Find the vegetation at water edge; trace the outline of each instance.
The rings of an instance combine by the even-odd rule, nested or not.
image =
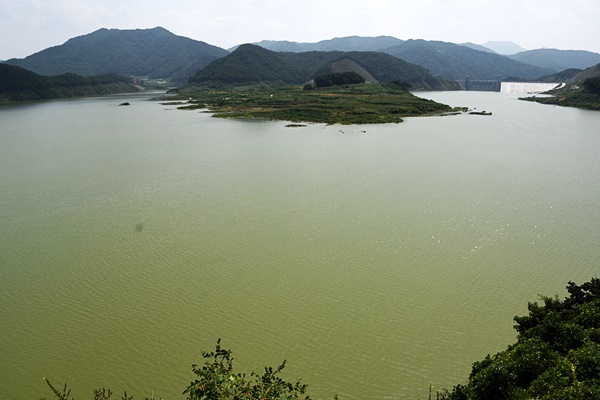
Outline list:
[[[563,92],[559,92],[552,96],[548,97],[534,97],[520,98],[523,100],[536,102],[544,104],[564,106],[567,107],[573,107],[590,110],[600,110],[600,77],[587,78],[582,84],[582,87],[577,89]]]
[[[600,279],[595,278],[581,285],[569,282],[567,288],[569,296],[562,301],[557,297],[540,297],[543,304],[533,303],[528,304],[529,315],[514,318],[515,328],[518,333],[517,342],[501,352],[474,363],[467,384],[456,386],[441,397],[445,400],[502,400],[506,399],[519,400],[533,399],[548,400],[590,400],[600,398]]]
[[[541,297],[542,304],[528,303],[528,315],[514,318],[516,330],[518,334],[517,341],[505,350],[474,363],[466,384],[458,384],[450,390],[437,391],[437,400],[527,400],[531,399],[548,400],[590,400],[600,398],[600,279],[594,277],[588,282],[578,285],[569,281],[567,288],[569,296],[562,300],[557,297]],[[280,400],[311,399],[306,395],[307,385],[298,380],[291,382],[286,381],[278,375],[285,367],[285,360],[278,368],[266,367],[263,374],[252,373],[248,375],[234,371],[232,352],[221,347],[219,338],[214,352],[201,352],[204,361],[203,365],[191,365],[195,378],[184,390],[187,400]],[[66,384],[62,391],[46,380],[55,397],[60,400],[74,400]],[[109,400],[113,393],[105,389],[93,390],[93,400]],[[125,392],[121,400],[134,400]],[[429,400],[433,396],[430,387]]]
[[[406,84],[402,82],[383,83],[379,83],[318,87],[308,91],[298,86],[262,86],[228,87],[188,86],[181,90],[176,98],[190,100],[179,108],[189,110],[204,109],[221,118],[252,118],[298,122],[308,122],[332,124],[364,124],[397,123],[402,122],[404,116],[438,115],[460,111],[447,105],[418,97],[405,90]]]
[[[533,97],[521,98],[521,100],[531,101],[539,103],[592,110],[600,110],[600,64],[581,71],[570,71],[569,74],[574,74],[571,78],[566,80],[566,84],[560,88],[554,89],[546,93],[552,96],[547,97]]]

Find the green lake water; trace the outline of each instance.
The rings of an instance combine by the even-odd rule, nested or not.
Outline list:
[[[515,342],[512,317],[526,313],[527,302],[538,300],[538,294],[564,296],[569,279],[581,284],[600,273],[600,113],[517,101],[517,93],[433,92],[418,94],[451,105],[491,111],[493,115],[410,118],[396,125],[285,127],[286,123],[214,119],[209,114],[180,110],[148,100],[148,95],[106,97],[0,107],[0,399],[36,399],[52,395],[41,378],[47,377],[60,387],[67,381],[77,399],[91,398],[92,388],[104,387],[141,397],[177,399],[193,378],[190,365],[201,362],[200,351],[213,349],[217,339],[233,351],[237,370],[249,372],[288,361],[283,377],[307,382],[311,398],[328,399],[337,393],[340,399],[426,399],[430,383],[436,390],[466,381],[472,363]],[[115,106],[127,100],[130,107]]]

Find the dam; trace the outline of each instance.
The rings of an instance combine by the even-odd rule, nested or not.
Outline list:
[[[487,80],[472,80],[467,76],[464,83],[464,87],[466,91],[486,91],[512,93],[542,93],[562,86],[565,83],[552,83],[530,82],[502,82],[499,76],[494,81],[493,79]]]
[[[501,92],[501,78],[498,76],[496,80],[472,80],[468,75],[465,80],[465,84],[464,86],[466,91],[486,91]]]
[[[550,90],[560,87],[564,85],[564,83],[550,83],[528,82],[501,82],[501,86],[500,91],[507,93],[543,93]]]

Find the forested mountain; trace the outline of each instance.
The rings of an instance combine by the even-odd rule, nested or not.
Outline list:
[[[359,73],[366,71],[375,80],[384,82],[399,80],[410,83],[414,89],[442,90],[455,87],[450,83],[433,76],[425,69],[417,65],[411,64],[384,53],[372,52],[309,52],[297,53],[287,52],[283,53],[271,51],[255,45],[247,44],[239,47],[230,55],[214,61],[189,79],[191,83],[213,82],[231,84],[240,84],[260,82],[279,82],[287,84],[303,84],[317,75],[333,72],[337,62],[343,61],[346,66],[353,64],[360,66],[353,71]]]
[[[600,54],[587,51],[577,50],[538,49],[518,53],[509,57],[515,60],[533,65],[551,69],[557,72],[572,68],[585,69],[600,63]]]
[[[160,78],[169,80],[175,83],[185,83],[191,75],[212,61],[228,54],[226,50],[198,41],[176,35],[162,28],[158,27],[151,29],[123,30],[113,29],[101,29],[89,34],[71,39],[62,45],[49,48],[22,59],[11,59],[5,63],[20,66],[42,75],[53,76],[68,72],[88,76],[112,73],[124,76],[147,76],[154,79]]]
[[[20,67],[0,63],[0,102],[13,101],[38,100],[57,98],[84,96],[93,96],[103,94],[124,93],[140,91],[141,88],[130,83],[127,79],[117,75],[110,74],[99,76],[85,77],[70,73],[49,77],[40,75]]]
[[[264,40],[255,44],[269,50],[281,52],[298,52],[321,51],[377,51],[400,44],[404,41],[390,36],[367,37],[353,36],[348,37],[334,38],[329,40],[325,40],[314,43],[309,43],[282,41],[276,41]]]
[[[385,52],[409,62],[420,65],[428,69],[432,74],[441,76],[447,79],[464,80],[467,75],[472,79],[493,79],[515,76],[525,79],[535,79],[541,76],[549,74],[556,71],[536,66],[517,61],[501,55],[488,52],[479,51],[468,47],[446,42],[418,40],[408,40],[399,45],[384,50]]]
[[[411,40],[404,41],[388,36],[369,38],[353,36],[314,43],[281,42],[275,41],[263,41],[256,45],[275,51],[297,52],[318,50],[337,51],[359,50],[364,51],[381,51],[411,63],[419,65],[427,69],[434,75],[449,79],[463,81],[467,75],[472,79],[491,79],[511,77],[519,77],[531,80],[557,71],[553,69],[535,66],[514,60],[496,53],[492,50],[479,45],[468,43],[461,45],[439,41]]]

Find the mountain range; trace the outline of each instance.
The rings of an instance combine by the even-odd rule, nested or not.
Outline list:
[[[337,72],[355,72],[362,76],[368,81],[377,81],[388,82],[397,80],[409,83],[414,90],[444,90],[461,88],[453,81],[447,81],[433,75],[423,67],[412,64],[382,52],[369,52],[353,51],[349,52],[331,51],[314,51],[294,53],[290,52],[275,52],[256,45],[246,44],[239,47],[229,55],[213,62],[193,75],[190,79],[190,83],[199,83],[214,82],[232,84],[246,84],[254,82],[281,82],[285,84],[303,84],[315,77],[320,75]]]
[[[509,56],[512,59],[529,64],[552,69],[556,72],[562,71],[570,68],[585,69],[600,63],[600,54],[586,51],[576,50],[539,49],[522,52]]]
[[[250,66],[260,64],[260,60],[255,60],[245,66],[234,65],[250,55],[264,57],[275,62],[272,68],[283,68],[281,82],[295,82],[308,76],[310,68],[327,70],[327,65],[337,60],[350,59],[369,72],[375,80],[399,79],[424,88],[434,88],[446,80],[462,81],[468,76],[472,79],[505,79],[509,77],[532,80],[571,68],[585,69],[600,62],[600,54],[582,51],[543,49],[524,51],[508,56],[498,54],[498,43],[487,43],[491,48],[470,43],[460,44],[439,41],[403,40],[388,36],[368,37],[352,36],[309,43],[282,41],[263,41],[255,44],[272,52],[260,55],[256,49],[238,54],[233,59],[227,57],[235,53],[235,49],[226,50],[203,42],[176,35],[159,27],[151,29],[121,30],[115,29],[103,29],[71,39],[61,45],[46,49],[22,59],[11,59],[3,63],[22,67],[41,75],[52,76],[69,72],[87,76],[113,73],[127,77],[133,76],[168,80],[171,85],[186,84],[190,78],[197,83],[211,74],[213,78],[228,75],[225,79],[234,80],[231,75],[241,73],[251,76]],[[371,64],[369,68],[361,64],[368,59]],[[368,70],[379,64],[379,70]],[[342,52],[358,52],[343,56]],[[513,44],[512,50],[521,48]],[[427,71],[435,77],[425,76]],[[385,55],[373,56],[374,52]],[[382,69],[382,64],[390,64]],[[226,67],[231,71],[222,71]],[[406,64],[417,64],[410,67]]]
[[[163,28],[158,27],[151,29],[121,30],[115,29],[101,29],[86,35],[71,39],[62,45],[46,49],[22,59],[11,59],[4,63],[23,67],[41,75],[52,76],[70,72],[85,76],[99,75],[113,73],[127,77],[134,76],[156,78],[168,78],[173,84],[185,84],[191,75],[211,62],[230,53],[221,48],[174,34]]]
[[[375,51],[384,52],[407,61],[427,68],[435,75],[439,75],[447,79],[464,80],[467,75],[474,79],[490,79],[514,77],[530,80],[570,68],[584,69],[600,63],[600,54],[585,51],[542,49],[528,51],[513,42],[491,42],[481,45],[471,43],[457,44],[439,41],[413,40],[404,41],[390,36],[366,37],[350,36],[310,43],[283,41],[264,41],[253,43],[267,49],[279,52],[338,51]],[[229,51],[235,50],[236,46]]]

